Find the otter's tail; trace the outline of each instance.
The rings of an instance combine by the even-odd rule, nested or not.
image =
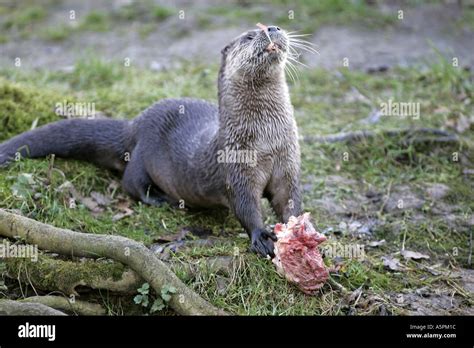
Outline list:
[[[131,139],[130,122],[123,120],[112,120],[104,119],[94,120],[72,119],[58,121],[18,135],[0,145],[0,166],[20,157],[35,158],[54,154],[58,157],[85,160],[101,165],[108,168],[122,170],[125,164],[124,159],[132,143]]]

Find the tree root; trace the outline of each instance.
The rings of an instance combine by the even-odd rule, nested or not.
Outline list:
[[[156,292],[160,293],[163,286],[173,286],[176,290],[167,304],[179,314],[188,315],[222,315],[226,313],[211,305],[188,287],[173,273],[167,265],[160,260],[142,244],[120,236],[98,235],[76,232],[47,225],[22,216],[13,214],[0,208],[0,235],[12,238],[19,237],[29,244],[37,245],[39,249],[47,250],[68,256],[97,257],[107,257],[127,265],[138,274],[154,288]]]
[[[17,316],[62,316],[67,315],[62,312],[40,303],[26,303],[12,300],[4,299],[0,299],[0,315]]]
[[[106,313],[105,309],[101,305],[78,300],[74,300],[73,302],[66,298],[61,296],[33,296],[20,300],[20,302],[35,303],[44,305],[55,309],[69,312],[73,312],[79,315],[89,315],[93,316],[100,315],[105,315]]]
[[[5,260],[8,277],[17,280],[22,283],[29,284],[35,289],[47,291],[59,291],[66,295],[79,295],[76,290],[77,285],[94,289],[107,290],[122,294],[134,294],[145,281],[140,275],[120,263],[107,260],[80,259],[80,262],[60,259],[44,254],[40,254],[36,262],[28,259],[10,258]],[[205,258],[190,262],[185,262],[174,260],[167,263],[173,272],[180,275],[181,280],[186,281],[192,279],[198,272],[221,273],[226,275],[230,274],[234,266],[234,258],[229,256]]]
[[[5,260],[8,277],[30,285],[35,289],[47,291],[59,291],[68,296],[73,295],[78,296],[76,289],[77,286],[83,286],[94,289],[102,289],[125,294],[134,294],[144,281],[140,276],[129,268],[120,263],[107,260],[82,259],[78,261],[65,260],[50,256],[47,254],[39,254],[36,262],[29,259],[9,258]]]

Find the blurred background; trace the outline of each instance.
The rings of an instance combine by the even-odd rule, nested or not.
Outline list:
[[[344,58],[349,58],[349,67],[356,69],[376,69],[396,65],[404,65],[432,58],[435,48],[446,55],[457,57],[461,65],[472,65],[474,61],[474,0],[415,0],[395,1],[359,0],[287,0],[265,1],[235,0],[202,0],[198,1],[170,0],[2,0],[0,4],[0,66],[11,66],[16,57],[21,57],[24,67],[53,69],[58,70],[70,68],[81,57],[92,54],[103,59],[130,59],[133,65],[157,70],[179,64],[183,60],[218,63],[220,56],[219,52],[229,40],[259,22],[278,25],[287,30],[295,30],[311,35],[307,39],[319,46],[320,56],[304,54],[303,60],[311,67],[336,68],[341,66]]]

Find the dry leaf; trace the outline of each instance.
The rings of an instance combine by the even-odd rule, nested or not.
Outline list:
[[[471,124],[470,119],[466,117],[467,116],[461,114],[457,121],[456,130],[457,132],[462,133],[469,129]]]
[[[360,287],[353,291],[349,296],[348,301],[349,303],[353,303],[355,301],[361,296],[362,292],[362,286],[360,286]]]
[[[95,212],[99,212],[102,211],[102,210],[97,203],[97,202],[90,197],[81,197],[79,200],[85,207],[91,211]]]
[[[175,233],[168,234],[160,236],[156,241],[160,243],[167,243],[176,241],[180,241],[186,239],[187,235],[191,233],[191,231],[187,228],[182,228]]]
[[[446,126],[454,129],[459,133],[463,133],[468,130],[469,130],[471,125],[473,122],[472,118],[469,118],[462,114],[461,114],[456,118],[452,118],[448,119],[445,123]]]
[[[116,214],[112,217],[112,221],[116,222],[126,217],[130,216],[134,214],[134,211],[132,209],[128,209],[128,208],[121,212]]]
[[[434,113],[435,114],[448,114],[450,111],[450,109],[445,106],[441,106],[437,108],[433,111]]]
[[[110,196],[114,191],[115,191],[120,188],[120,183],[117,181],[116,180],[112,180],[109,184],[107,188],[107,191]]]
[[[82,203],[84,206],[92,212],[97,214],[103,212],[103,209],[99,207],[99,204],[91,197],[83,197],[81,193],[79,193],[72,183],[68,181],[66,181],[60,186],[59,186],[58,190],[64,192],[68,193],[70,197],[74,199],[74,201]]]
[[[102,206],[106,206],[110,205],[111,201],[111,199],[105,195],[101,193],[94,191],[92,192],[91,193],[91,197],[96,201],[98,205]]]
[[[393,258],[389,256],[384,256],[381,258],[383,261],[383,265],[387,268],[393,271],[402,271],[406,270],[406,267],[401,264],[399,259]]]
[[[423,259],[427,259],[431,258],[427,255],[412,251],[407,250],[403,250],[402,249],[401,254],[404,258],[408,260],[410,259],[417,260]]]
[[[119,203],[117,203],[116,207],[120,212],[114,215],[112,218],[113,222],[118,221],[126,217],[130,216],[134,214],[134,211],[130,208],[130,200],[126,199],[119,201]]]
[[[368,243],[369,248],[370,247],[378,247],[385,244],[386,243],[385,239],[379,241],[375,241]]]

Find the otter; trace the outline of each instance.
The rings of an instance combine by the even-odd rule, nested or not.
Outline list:
[[[280,222],[287,222],[291,215],[301,215],[300,164],[300,153],[297,128],[285,75],[285,67],[289,53],[289,35],[277,26],[269,26],[245,32],[233,40],[223,49],[218,79],[218,106],[206,101],[186,98],[160,100],[132,120],[88,119],[71,119],[54,122],[16,136],[0,145],[0,165],[6,164],[16,156],[35,158],[54,154],[59,157],[89,161],[101,166],[123,172],[122,188],[134,198],[151,205],[183,202],[190,207],[227,207],[233,212],[250,237],[252,250],[266,257],[274,257],[273,246],[276,236],[265,228],[261,208],[261,197],[267,198]]]

